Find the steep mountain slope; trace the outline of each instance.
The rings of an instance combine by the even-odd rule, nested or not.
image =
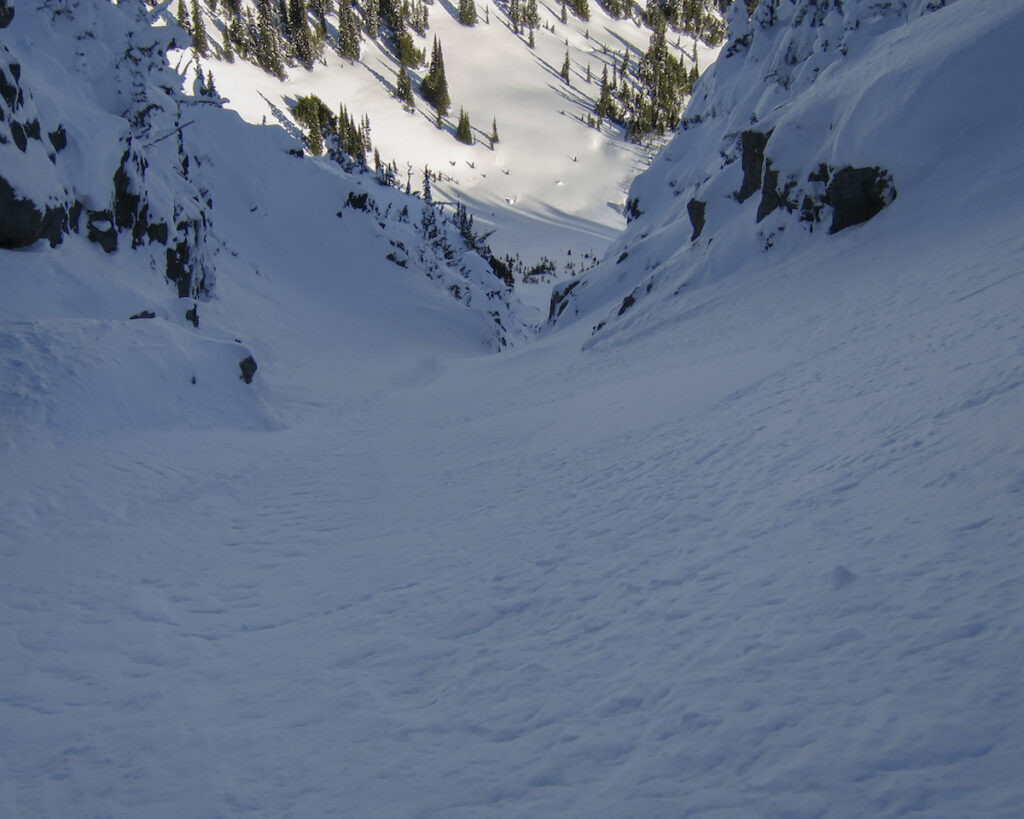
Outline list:
[[[278,129],[252,128],[208,97],[186,95],[163,53],[183,34],[175,28],[150,28],[150,15],[141,3],[68,2],[28,4],[9,20],[3,47],[3,116],[9,136],[0,145],[0,225],[6,297],[2,306],[4,440],[14,445],[31,429],[45,436],[126,425],[272,424],[273,413],[240,380],[242,360],[274,368],[274,344],[267,304],[292,299],[288,316],[317,315],[348,327],[344,358],[369,343],[377,351],[409,345],[408,326],[417,326],[417,344],[433,339],[446,351],[498,349],[526,334],[513,308],[510,283],[499,276],[486,249],[461,225],[420,200],[377,185],[372,176],[345,173],[336,163],[303,159],[300,145]],[[251,309],[268,321],[267,328],[253,331]],[[267,293],[269,281],[289,283],[284,292]],[[369,327],[366,314],[381,315]]]
[[[731,12],[730,38],[720,61],[701,79],[676,139],[632,189],[636,221],[610,252],[600,270],[556,296],[553,319],[562,322],[596,310],[605,335],[680,314],[689,291],[707,279],[768,266],[785,266],[788,252],[830,253],[833,247],[874,242],[872,228],[853,227],[877,214],[890,230],[914,236],[943,204],[966,220],[999,199],[1004,180],[1021,178],[1014,123],[1024,116],[1020,98],[1003,94],[999,85],[978,78],[1015,72],[1011,28],[997,29],[1000,20],[1013,20],[1013,4],[993,3],[982,13],[972,4],[922,2],[840,3],[813,0],[762,5],[749,23],[740,3]]]
[[[751,111],[710,115],[732,72],[748,72],[753,90],[777,94],[761,77],[801,7],[753,33],[749,54],[705,79],[704,124],[694,122],[634,190],[642,213],[602,265],[571,292],[554,329],[501,355],[483,355],[493,319],[452,299],[419,271],[379,260],[395,234],[355,207],[298,213],[280,187],[300,185],[311,203],[345,200],[360,182],[288,155],[231,119],[231,139],[195,149],[214,200],[216,298],[200,301],[201,327],[179,326],[183,307],[161,269],[139,275],[133,252],[106,253],[80,237],[0,255],[7,296],[0,304],[60,357],[108,362],[107,381],[54,370],[5,346],[0,386],[33,381],[6,394],[1,427],[39,396],[51,413],[25,412],[33,433],[0,440],[0,815],[6,816],[589,817],[1016,817],[1024,797],[1024,694],[1020,685],[1024,652],[1024,257],[1019,98],[992,92],[991,77],[1019,75],[1024,14],[1012,0],[960,0],[928,13],[911,3],[893,20],[878,3],[843,2],[849,63],[833,54],[815,82],[757,115],[775,126],[764,155],[802,186],[815,163],[886,168],[897,194],[872,220],[831,233],[833,204],[811,223],[783,207],[756,221],[768,174],[744,203],[728,196],[744,186],[742,153],[723,169],[719,145],[741,146]],[[253,386],[204,370],[197,381],[239,387],[195,401],[209,421],[136,422],[168,397],[117,343],[105,354],[38,316],[121,300],[100,327],[171,288],[167,321],[135,322],[188,342],[174,384],[196,367],[199,331],[240,336],[261,361]],[[865,93],[841,130],[850,141],[808,132],[801,111],[841,111]],[[706,201],[706,227],[694,243],[685,202]],[[903,96],[875,104],[887,76]],[[95,392],[74,405],[76,383]]]
[[[600,129],[586,125],[600,92],[603,67],[611,79],[628,53],[630,88],[640,56],[647,50],[651,34],[639,13],[615,20],[598,2],[590,3],[589,21],[570,13],[563,24],[558,2],[539,2],[540,27],[535,30],[535,48],[528,47],[527,29],[516,35],[509,21],[509,3],[479,4],[480,21],[473,28],[460,24],[455,4],[431,3],[425,36],[409,33],[428,58],[434,37],[441,43],[453,108],[442,129],[435,128],[435,112],[417,93],[415,112],[407,112],[393,96],[399,65],[385,28],[375,40],[364,34],[359,62],[349,63],[334,50],[336,10],[332,6],[328,15],[328,47],[311,72],[297,64],[287,70],[284,82],[238,58],[231,64],[213,57],[224,52],[225,3],[214,16],[206,14],[212,56],[197,62],[214,74],[217,89],[249,122],[280,122],[295,129],[289,110],[300,95],[317,94],[336,113],[342,105],[356,117],[370,116],[373,144],[384,161],[397,163],[399,180],[421,190],[424,168],[442,177],[434,186],[438,197],[467,205],[500,254],[519,255],[533,265],[546,255],[563,269],[577,270],[591,263],[580,258],[586,253],[600,255],[624,225],[623,207],[628,184],[648,163],[658,142],[645,147],[626,141],[624,128],[606,120]],[[712,62],[718,50],[691,36],[669,31],[670,52],[691,68],[695,53],[702,68]],[[459,110],[465,109],[473,125],[474,145],[468,147],[454,139]],[[571,61],[571,86],[559,76],[566,53]],[[196,63],[193,52],[182,52],[177,59],[191,71]],[[491,150],[488,137],[495,120],[501,140]],[[427,65],[409,70],[417,90]],[[556,233],[546,228],[555,221],[562,229]]]

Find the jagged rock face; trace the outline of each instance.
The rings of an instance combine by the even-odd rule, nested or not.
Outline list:
[[[21,198],[4,178],[0,176],[0,248],[13,249],[27,247],[44,237],[52,246],[56,246],[66,225],[66,212],[60,209],[46,208],[42,211],[29,199]]]
[[[780,208],[791,214],[799,210],[801,221],[813,224],[821,221],[824,206],[832,207],[833,217],[829,232],[833,233],[870,220],[895,199],[896,191],[891,174],[879,167],[856,168],[848,165],[836,171],[824,163],[808,174],[804,184],[792,175],[780,184],[780,172],[766,154],[772,134],[746,130],[740,134],[739,145],[743,175],[741,187],[733,196],[741,203],[760,190],[761,195],[756,214],[756,222],[760,222]],[[688,206],[694,230],[690,241],[695,241],[703,231],[706,219],[704,203],[692,198]]]
[[[740,138],[741,163],[743,174],[743,180],[739,189],[735,194],[737,201],[742,203],[760,189],[765,159],[765,150],[771,134],[748,130],[741,133]]]
[[[835,233],[847,227],[863,223],[871,219],[896,197],[890,175],[880,167],[857,168],[845,167],[834,175],[823,198],[833,209],[833,219],[829,233]]]
[[[695,199],[691,199],[687,205],[688,214],[693,228],[693,232],[690,237],[691,241],[696,240],[702,234],[705,224],[705,220],[706,202]]]

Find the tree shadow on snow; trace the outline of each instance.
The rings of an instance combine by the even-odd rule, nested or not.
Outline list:
[[[256,91],[269,107],[273,116],[281,127],[291,136],[297,139],[301,140],[303,136],[301,129],[294,123],[292,119],[261,92]],[[294,105],[295,101],[292,97],[285,97],[286,102],[291,105]]]

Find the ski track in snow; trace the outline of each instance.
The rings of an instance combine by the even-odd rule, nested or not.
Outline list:
[[[695,312],[679,334],[591,350],[582,366],[564,332],[516,353],[465,360],[455,367],[410,359],[383,388],[324,401],[278,432],[176,431],[79,442],[50,453],[12,452],[2,474],[3,646],[0,711],[5,736],[0,812],[13,816],[57,815],[73,804],[89,805],[90,815],[203,816],[862,816],[1014,816],[1021,796],[1021,580],[1022,440],[1005,425],[1021,415],[1021,277],[1000,261],[996,236],[990,270],[971,283],[946,275],[924,291],[914,269],[881,311],[876,294],[885,271],[814,285],[821,272],[794,272],[769,282],[725,282],[694,298],[729,307]],[[780,310],[798,292],[806,292],[800,311]]]

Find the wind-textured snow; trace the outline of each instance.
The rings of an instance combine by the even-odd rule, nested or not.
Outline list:
[[[74,236],[54,250],[0,251],[6,290],[0,306],[0,419],[0,723],[0,814],[5,816],[584,817],[1018,817],[1024,797],[1024,236],[1020,96],[1001,92],[991,78],[1020,76],[1024,13],[1013,0],[962,0],[881,30],[864,46],[916,80],[906,104],[922,116],[961,112],[964,129],[920,140],[921,163],[943,160],[931,175],[902,163],[915,124],[892,134],[892,153],[865,160],[891,165],[899,196],[870,221],[829,236],[792,222],[767,252],[750,203],[735,203],[690,250],[685,210],[656,213],[654,202],[703,155],[670,154],[635,186],[649,207],[588,280],[561,328],[497,356],[481,352],[489,317],[450,298],[419,272],[378,261],[388,235],[355,211],[315,216],[309,235],[283,195],[263,199],[244,171],[261,156],[272,168],[274,188],[332,202],[322,165],[285,165],[261,136],[210,148],[204,164],[221,238],[216,298],[200,304],[206,336],[173,314],[146,322],[115,318],[165,286],[148,270],[132,281],[132,253],[104,254]],[[218,363],[217,333],[238,334],[262,363],[252,386]],[[133,363],[132,340],[153,345],[140,369]],[[345,245],[324,237],[324,219],[340,224]],[[661,268],[632,270],[644,247]],[[635,305],[619,316],[623,295],[640,287]],[[337,263],[345,247],[368,269]],[[274,233],[282,219],[294,257]]]

